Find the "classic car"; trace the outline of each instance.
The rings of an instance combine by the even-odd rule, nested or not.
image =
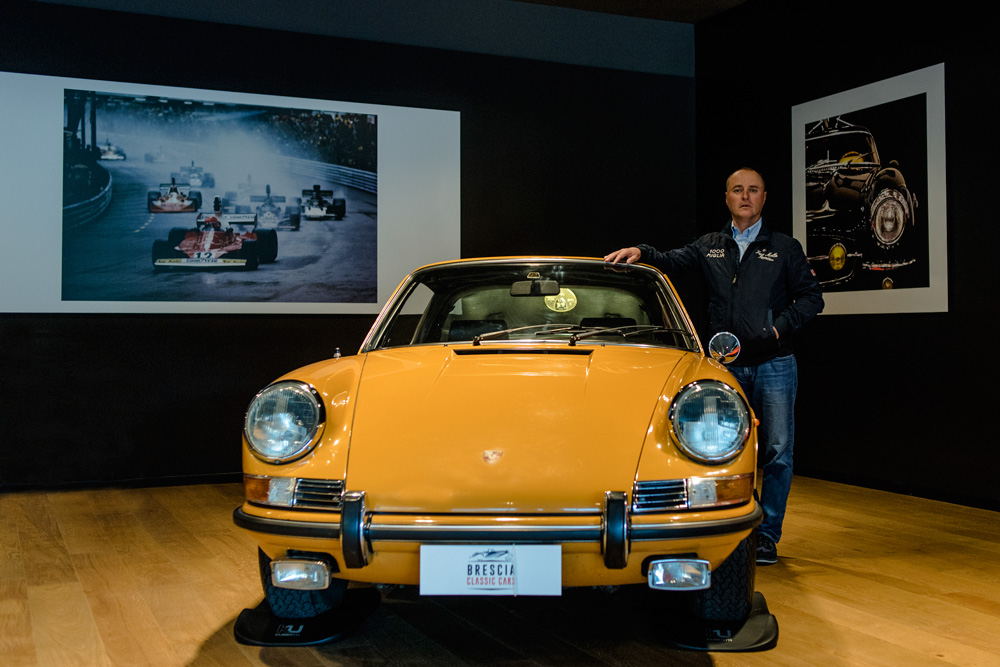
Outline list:
[[[195,166],[194,161],[191,161],[190,165],[182,166],[179,171],[171,174],[172,179],[189,183],[193,187],[215,188],[215,179],[213,174],[209,172],[205,172],[204,168]]]
[[[300,229],[300,223],[301,215],[297,197],[294,203],[283,208],[278,205],[286,202],[286,197],[281,195],[272,195],[269,183],[265,188],[266,195],[250,195],[250,202],[258,204],[256,210],[259,226],[266,228],[289,229],[296,231]]]
[[[316,184],[312,189],[302,189],[302,215],[307,219],[312,220],[329,219],[342,220],[346,214],[346,200],[342,198],[333,198],[333,191],[321,189],[321,185]]]
[[[234,511],[234,523],[250,532],[259,546],[259,566],[266,605],[277,618],[311,619],[337,611],[355,588],[380,584],[419,586],[420,595],[560,595],[563,587],[641,585],[661,603],[684,604],[692,617],[706,623],[741,625],[754,607],[755,531],[763,512],[755,500],[756,422],[739,385],[721,363],[707,355],[671,285],[659,271],[647,266],[612,266],[596,259],[547,257],[459,260],[422,267],[406,277],[381,312],[356,355],[335,357],[289,372],[261,390],[248,406],[243,431],[244,503]],[[731,343],[722,354],[739,353]]]
[[[190,183],[178,183],[173,178],[170,183],[161,183],[158,190],[147,191],[147,207],[150,212],[159,213],[174,213],[197,212],[202,206],[202,196],[200,191],[191,190]]]
[[[806,189],[807,257],[825,291],[871,289],[915,286],[896,282],[902,270],[917,263],[913,232],[905,233],[915,225],[914,216],[918,200],[908,187],[896,161],[882,163],[873,136],[868,129],[847,122],[838,117],[823,120],[810,127],[806,135]]]
[[[257,229],[256,214],[227,214],[222,211],[217,197],[213,213],[200,213],[193,228],[176,227],[171,229],[166,240],[154,240],[152,248],[152,260],[154,271],[170,268],[235,268],[249,270],[256,270],[260,263],[270,263],[276,260],[278,248],[277,232],[272,229]]]
[[[108,139],[105,144],[99,146],[100,153],[99,160],[112,161],[122,161],[126,159],[126,153],[121,147],[113,144]]]

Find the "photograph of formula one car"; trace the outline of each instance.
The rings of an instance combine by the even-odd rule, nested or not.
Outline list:
[[[100,146],[100,160],[111,161],[122,161],[126,159],[126,153],[122,148],[111,143],[108,139],[106,143]]]
[[[276,260],[278,249],[278,236],[274,229],[257,229],[257,214],[227,214],[222,212],[220,202],[217,197],[215,209],[212,213],[200,213],[196,219],[196,226],[190,229],[177,227],[171,229],[166,240],[154,240],[152,248],[152,262],[155,271],[170,268],[235,268],[247,270],[256,270],[260,263],[271,263]]]
[[[376,303],[378,296],[378,234],[377,119],[375,115],[170,98],[162,95],[123,94],[65,89],[63,173],[62,301],[114,301],[184,303]],[[109,137],[143,158],[137,163],[99,161],[99,143]],[[301,190],[307,184],[315,184],[317,219],[301,230]],[[241,268],[249,271],[189,271],[193,268]],[[277,261],[277,235],[285,235]],[[249,270],[270,262],[266,273]],[[336,246],[330,244],[334,225],[337,231]],[[109,255],[115,258],[113,268],[106,265]],[[214,217],[220,227],[206,227]]]
[[[301,217],[299,199],[295,198],[294,203],[283,208],[277,204],[286,203],[286,197],[282,195],[271,195],[271,185],[267,184],[265,189],[266,195],[250,195],[250,203],[257,203],[256,212],[258,220],[258,226],[262,228],[289,229],[295,231],[299,231]]]
[[[193,187],[215,188],[215,178],[213,174],[205,171],[203,167],[196,167],[193,159],[189,165],[181,167],[179,172],[175,172],[171,174],[171,178],[183,182],[187,182]]]
[[[321,189],[321,186],[317,184],[311,189],[302,190],[303,201],[302,206],[302,212],[306,219],[311,220],[329,219],[342,220],[346,213],[346,200],[342,198],[333,198],[333,191]]]
[[[200,192],[192,190],[190,183],[178,183],[172,178],[170,183],[161,183],[158,191],[148,191],[147,196],[147,204],[149,212],[158,213],[173,213],[196,212],[201,208],[202,196]]]
[[[847,115],[825,118],[807,125],[805,138],[806,158],[805,168],[807,256],[825,291],[848,291],[926,287],[929,279],[928,232],[921,196],[926,192],[926,134],[922,99],[907,98],[890,104],[861,110]]]

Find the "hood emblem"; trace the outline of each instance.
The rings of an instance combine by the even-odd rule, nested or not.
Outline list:
[[[483,453],[483,461],[488,464],[492,464],[498,462],[503,455],[503,451],[494,449],[495,450],[485,450]]]

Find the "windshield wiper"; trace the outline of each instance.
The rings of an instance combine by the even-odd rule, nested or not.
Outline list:
[[[623,337],[627,337],[649,333],[664,333],[679,334],[687,337],[690,341],[694,341],[694,335],[686,330],[675,328],[671,328],[659,325],[635,325],[626,325],[614,327],[597,328],[582,333],[570,335],[569,346],[575,346],[576,342],[580,340],[591,336],[600,335],[612,332],[617,332],[621,333]],[[624,330],[635,329],[635,331],[626,331]]]
[[[569,325],[548,329],[553,324],[538,324],[487,332],[476,335],[472,341],[473,346],[478,346],[482,340],[516,332],[537,329],[547,330],[553,333],[561,333],[581,328],[577,325]]]

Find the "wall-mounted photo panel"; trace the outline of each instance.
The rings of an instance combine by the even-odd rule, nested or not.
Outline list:
[[[945,189],[944,66],[939,65],[793,107],[793,216],[795,236],[802,242],[811,265],[823,287],[827,314],[947,311],[947,255]]]
[[[460,256],[459,113],[446,111],[1,73],[0,139],[5,147],[3,188],[11,205],[2,218],[11,260],[1,265],[0,309],[5,312],[204,313],[375,313],[407,272],[423,264]]]

